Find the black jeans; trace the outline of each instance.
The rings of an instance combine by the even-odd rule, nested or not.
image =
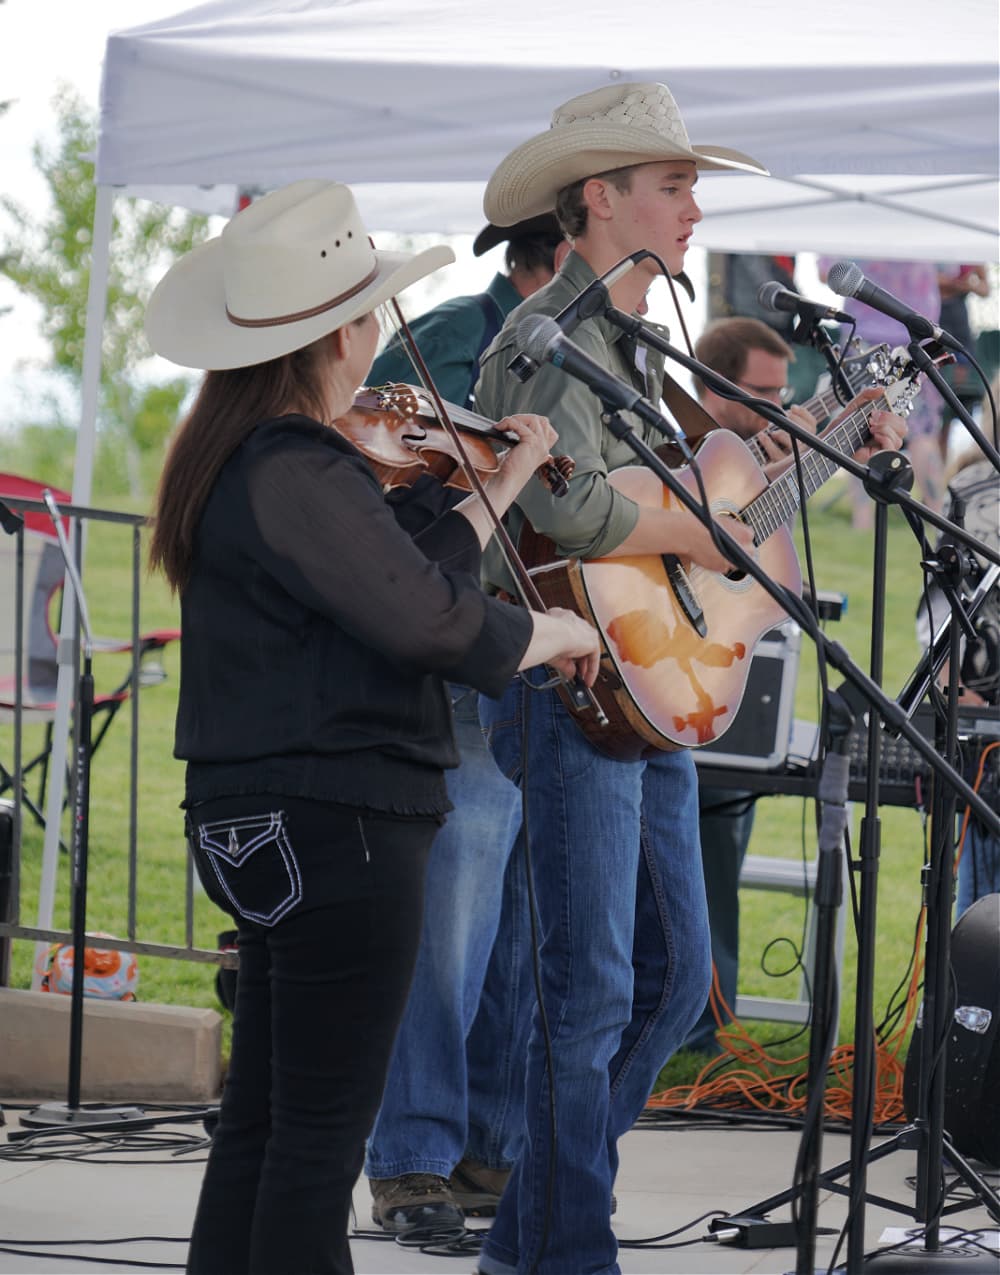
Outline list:
[[[377,1112],[394,1037],[405,1003],[419,938],[426,857],[438,825],[434,819],[381,816],[331,804],[289,798],[241,797],[203,803],[189,814],[189,842],[207,894],[236,919],[240,954],[231,1061],[194,1224],[187,1269],[190,1275],[350,1275],[353,1270],[347,1236],[352,1191],[362,1165],[364,1144]]]

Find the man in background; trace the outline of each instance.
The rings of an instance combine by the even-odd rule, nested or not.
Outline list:
[[[408,324],[443,400],[459,406],[472,406],[472,390],[479,373],[478,360],[514,308],[550,280],[569,251],[553,214],[544,214],[505,228],[487,224],[473,242],[473,255],[479,257],[505,241],[505,272],[497,272],[484,292],[448,299]],[[397,335],[392,338],[373,364],[368,381],[373,386],[394,382],[415,383],[416,375],[405,347]]]
[[[423,929],[410,995],[398,1035],[381,1106],[368,1146],[365,1170],[372,1186],[374,1223],[389,1232],[451,1230],[462,1225],[465,1213],[492,1216],[517,1151],[523,1097],[523,1060],[511,1044],[516,1007],[527,994],[518,984],[524,975],[527,919],[523,862],[510,856],[521,822],[520,791],[498,769],[484,741],[479,721],[477,692],[451,684],[456,742],[461,757],[460,768],[447,772],[448,795],[454,807],[434,843],[428,866]],[[545,214],[503,229],[489,223],[473,242],[476,257],[506,240],[506,273],[497,273],[484,293],[447,300],[408,325],[443,399],[460,406],[470,405],[480,354],[499,330],[508,313],[552,278],[569,250],[553,215]],[[398,336],[376,360],[369,378],[372,385],[419,381]],[[489,968],[490,1012],[477,1013]]]

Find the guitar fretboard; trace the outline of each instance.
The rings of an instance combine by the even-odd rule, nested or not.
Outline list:
[[[760,545],[797,514],[801,503],[800,485],[794,466],[777,479],[742,511],[742,519],[753,529],[755,544]],[[823,441],[842,455],[851,455],[869,439],[869,418],[874,410],[886,408],[885,396],[864,405],[823,437]],[[818,452],[811,451],[801,459],[802,487],[806,497],[811,496],[837,471],[838,465]]]

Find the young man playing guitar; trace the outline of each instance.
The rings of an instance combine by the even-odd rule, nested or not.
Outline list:
[[[558,696],[533,694],[516,680],[500,700],[481,701],[482,719],[501,769],[523,784],[540,930],[544,1017],[536,1010],[527,1052],[525,1141],[479,1262],[485,1275],[532,1271],[540,1275],[614,1275],[620,1270],[610,1220],[611,1191],[618,1165],[617,1140],[635,1122],[665,1061],[681,1043],[707,1001],[710,969],[708,928],[699,852],[696,778],[688,752],[651,750],[638,761],[613,760],[588,743]],[[603,428],[598,399],[549,363],[523,385],[505,370],[517,352],[516,325],[528,314],[554,315],[586,285],[633,251],[653,250],[676,275],[701,215],[693,191],[701,167],[763,172],[751,158],[722,148],[692,148],[673,98],[661,84],[616,84],[584,95],[556,110],[550,130],[514,149],[489,180],[484,205],[488,220],[504,225],[554,208],[574,249],[558,276],[516,310],[485,355],[476,395],[480,410],[491,416],[524,409],[548,415],[577,466],[567,496],[554,502],[531,480],[510,511],[515,536],[527,520],[568,558],[673,554],[717,573],[730,568],[702,524],[686,511],[637,504],[609,483],[610,472],[635,461],[632,451]],[[572,339],[603,366],[656,401],[661,397],[662,361],[649,350],[640,371],[635,350],[619,330],[598,316],[579,325]],[[612,287],[613,302],[621,310],[636,311],[656,272],[647,259]],[[904,427],[895,417],[875,412],[870,425],[879,446],[898,447]],[[510,592],[513,586],[498,558],[483,561],[487,588]],[[726,521],[734,536],[749,549],[752,532],[735,518]]]

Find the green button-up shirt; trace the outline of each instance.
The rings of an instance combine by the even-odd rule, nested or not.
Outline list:
[[[506,368],[517,352],[516,325],[529,314],[554,315],[597,276],[582,257],[572,252],[554,280],[517,306],[481,359],[481,375],[475,391],[478,410],[494,421],[516,412],[546,415],[560,436],[554,452],[571,456],[577,465],[566,495],[556,499],[537,477],[530,480],[508,513],[508,525],[515,545],[525,518],[540,532],[553,539],[559,553],[569,557],[595,558],[607,554],[625,540],[638,522],[638,505],[608,485],[607,474],[637,460],[633,451],[602,425],[600,400],[586,385],[547,362],[523,385]],[[661,398],[664,356],[647,349],[645,375],[636,367],[633,343],[603,317],[594,317],[577,326],[571,339],[600,365],[636,387],[655,403]],[[483,577],[486,588],[513,591],[513,583],[500,551],[492,541],[483,557]],[[631,413],[623,414],[638,436],[654,446],[664,439]]]
[[[478,295],[450,298],[408,324],[443,400],[465,407],[468,394],[476,378],[478,357],[486,335],[487,316]],[[407,351],[395,335],[376,359],[369,374],[368,383],[374,386],[390,383],[420,384]],[[485,291],[496,309],[496,323],[491,330],[496,331],[498,326],[522,299],[507,277],[497,273]]]

